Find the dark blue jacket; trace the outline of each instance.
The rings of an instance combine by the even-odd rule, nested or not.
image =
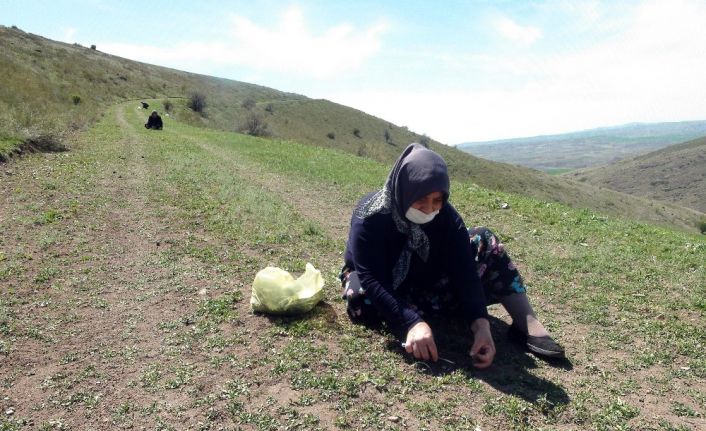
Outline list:
[[[487,317],[486,305],[467,230],[461,217],[450,203],[446,202],[434,220],[422,226],[430,241],[429,257],[426,264],[413,252],[408,275],[396,291],[392,291],[392,270],[406,242],[406,237],[397,230],[391,215],[378,213],[362,219],[353,215],[345,256],[346,265],[357,272],[366,297],[370,299],[380,315],[388,322],[394,332],[404,337],[411,326],[423,320],[410,306],[401,299],[411,287],[426,289],[432,288],[442,277],[447,276],[452,290],[459,301],[464,317],[470,322],[478,318]]]

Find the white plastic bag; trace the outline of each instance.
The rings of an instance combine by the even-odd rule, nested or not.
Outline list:
[[[310,311],[323,297],[323,291],[324,281],[319,270],[315,269],[313,265],[307,262],[305,272],[296,281],[289,272],[277,267],[267,267],[257,273],[252,287],[251,306],[254,311],[272,314],[298,314]]]

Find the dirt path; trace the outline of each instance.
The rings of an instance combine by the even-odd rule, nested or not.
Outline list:
[[[80,428],[101,426],[154,427],[160,417],[173,423],[174,418],[186,413],[186,424],[203,417],[203,408],[192,406],[197,395],[179,390],[187,380],[198,380],[199,393],[218,393],[230,376],[214,374],[207,365],[210,356],[197,349],[185,348],[184,344],[205,342],[212,332],[225,340],[239,338],[230,325],[207,329],[201,339],[192,339],[190,319],[206,299],[219,297],[246,281],[233,277],[227,278],[211,265],[187,257],[166,263],[171,248],[193,243],[194,237],[212,240],[206,233],[179,228],[179,223],[163,215],[171,209],[149,200],[150,186],[169,187],[157,178],[164,172],[146,163],[147,145],[126,117],[127,105],[113,111],[103,134],[97,132],[74,145],[70,153],[36,155],[5,166],[0,187],[1,228],[13,227],[14,236],[5,236],[1,243],[2,258],[18,262],[17,273],[4,277],[0,311],[0,327],[9,337],[3,337],[0,398],[9,418],[30,427]],[[282,198],[304,217],[314,219],[331,237],[345,236],[347,221],[343,211],[326,203],[314,210],[300,203],[333,190],[313,190],[303,184],[270,174],[208,143],[200,142],[198,146],[220,157],[236,175]],[[263,319],[250,317],[248,301],[241,301],[235,306],[245,333],[266,331]],[[60,215],[50,223],[33,223],[30,219],[51,211],[55,207]],[[265,374],[258,378],[280,387],[289,385]],[[251,343],[248,354],[268,355],[267,351]],[[41,276],[47,268],[53,268],[49,277]],[[325,409],[318,412],[321,417],[331,414]],[[234,359],[246,351],[232,353]],[[160,390],[174,386],[178,390]],[[212,287],[217,282],[221,290]]]
[[[2,195],[7,197],[0,204],[3,214],[32,212],[32,202],[43,202],[45,207],[61,207],[72,201],[78,209],[72,213],[60,208],[60,216],[50,224],[23,223],[21,218],[4,224],[14,224],[15,237],[7,236],[3,244],[5,259],[11,259],[22,249],[33,256],[21,264],[20,277],[8,280],[9,290],[3,289],[3,302],[24,301],[17,312],[5,317],[13,339],[9,355],[2,357],[2,372],[4,405],[13,412],[11,416],[29,419],[36,427],[43,423],[71,426],[106,423],[121,403],[145,404],[148,400],[133,388],[151,362],[169,363],[168,359],[160,358],[163,340],[154,334],[159,323],[183,314],[184,309],[193,309],[196,295],[180,295],[170,288],[175,276],[164,268],[154,265],[161,239],[168,235],[173,238],[184,234],[171,231],[149,206],[146,192],[150,175],[143,158],[144,144],[125,120],[122,108],[113,113],[118,136],[115,146],[96,138],[95,147],[78,143],[75,151],[61,155],[37,155],[9,165],[2,182]],[[42,273],[47,267],[57,268],[48,283],[43,283]],[[87,166],[96,176],[89,178],[74,166]],[[49,199],[44,182],[55,183]],[[85,183],[86,187],[76,194],[77,185]],[[158,401],[157,397],[146,396],[151,401]],[[81,411],[81,417],[76,417],[75,410]]]

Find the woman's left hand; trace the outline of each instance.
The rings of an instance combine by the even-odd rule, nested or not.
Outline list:
[[[474,342],[472,348],[471,346],[470,355],[473,360],[473,365],[477,368],[487,368],[492,364],[496,351],[493,339],[490,330],[490,326],[487,319],[482,318],[474,321],[471,326],[474,336]]]

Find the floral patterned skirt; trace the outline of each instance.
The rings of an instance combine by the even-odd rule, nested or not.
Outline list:
[[[482,284],[487,305],[501,302],[503,297],[513,294],[526,292],[526,287],[516,267],[504,249],[503,245],[494,233],[485,227],[468,228],[470,242],[475,258],[477,271]],[[452,293],[447,279],[443,277],[430,289],[417,291],[413,289],[407,292],[403,298],[421,316],[432,314],[444,315],[457,310],[459,302]],[[371,302],[365,295],[364,291],[355,272],[350,272],[345,266],[340,275],[343,287],[342,297],[347,301],[347,310],[350,317],[354,320],[364,323],[378,323],[381,319]]]

